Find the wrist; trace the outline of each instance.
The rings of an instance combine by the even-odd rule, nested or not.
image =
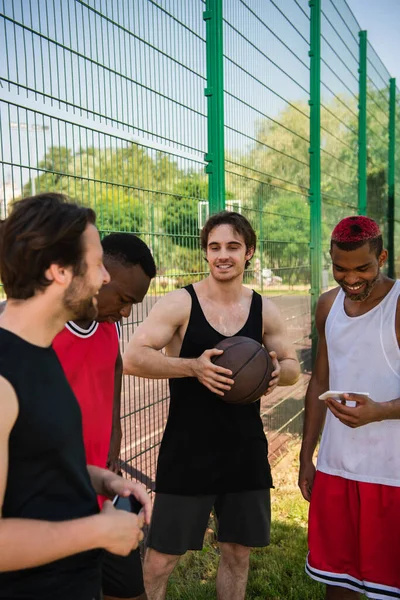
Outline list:
[[[117,477],[119,476],[114,473],[114,472],[107,469],[105,469],[102,478],[102,490],[101,495],[103,495],[111,499],[116,495],[113,491],[112,481]]]
[[[315,448],[311,448],[306,446],[302,447],[299,456],[300,463],[306,463],[313,462],[313,457]]]
[[[377,403],[377,416],[376,421],[379,422],[385,420],[389,420],[393,418],[392,413],[392,402],[390,401],[386,401],[388,402]]]
[[[195,359],[186,359],[187,364],[188,376],[191,377],[197,377],[196,367],[198,359],[194,358]]]
[[[104,549],[107,545],[109,537],[110,531],[109,520],[106,514],[101,512],[91,518],[94,520],[94,526],[95,542],[92,548],[100,548]]]

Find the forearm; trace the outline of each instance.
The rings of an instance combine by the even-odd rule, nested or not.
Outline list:
[[[116,436],[120,439],[122,434],[121,427],[121,402],[122,380],[122,371],[123,367],[122,362],[122,357],[119,355],[116,366],[114,380],[114,398],[113,402],[112,425],[112,438]]]
[[[109,497],[109,486],[107,482],[117,476],[109,470],[92,465],[87,466],[92,485],[98,495],[101,495]]]
[[[400,398],[381,403],[380,406],[382,413],[382,420],[391,420],[400,419]]]
[[[140,347],[136,348],[128,348],[127,352],[123,355],[123,365],[125,374],[133,375],[146,378],[163,379],[172,378],[195,377],[194,364],[197,359],[191,359],[174,357],[170,357],[157,350],[147,347]]]
[[[296,359],[288,358],[280,361],[281,370],[280,372],[278,385],[283,386],[292,385],[297,382],[300,374],[300,367],[298,362]]]
[[[105,520],[98,515],[69,521],[57,522],[50,522],[37,520],[5,518],[0,520],[0,571],[10,571],[40,566],[68,556],[89,550],[102,547],[104,533],[102,524]]]
[[[326,407],[324,402],[319,400],[318,396],[326,390],[326,383],[318,381],[312,378],[307,391],[305,402],[305,409],[302,444],[301,448],[300,457],[300,461],[311,461],[313,457],[324,423],[326,412]]]

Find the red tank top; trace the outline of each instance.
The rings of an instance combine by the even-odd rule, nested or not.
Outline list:
[[[56,337],[53,342],[53,347],[59,359],[69,383],[81,407],[83,427],[83,433],[87,464],[104,468],[106,467],[111,437],[115,366],[119,347],[118,331],[115,324],[93,322],[86,331],[72,322],[67,323],[65,327]]]

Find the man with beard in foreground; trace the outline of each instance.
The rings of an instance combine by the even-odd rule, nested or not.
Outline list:
[[[334,278],[340,286],[321,295],[316,310],[316,322],[319,338],[316,362],[307,392],[304,430],[300,461],[299,485],[304,498],[310,502],[309,525],[309,550],[305,571],[315,580],[326,583],[326,600],[357,600],[364,594],[370,599],[400,598],[400,521],[398,514],[400,499],[400,330],[399,298],[400,283],[385,276],[381,270],[387,258],[379,227],[373,220],[363,216],[344,218],[333,230],[331,242],[331,254]],[[316,470],[312,458],[326,417]],[[324,401],[318,398],[326,391],[343,392]]]
[[[68,203],[62,195],[48,193],[24,199],[14,204],[11,214],[0,226],[0,275],[7,297],[7,304],[0,320],[0,598],[26,600],[99,600],[101,592],[100,568],[102,548],[126,556],[142,539],[142,517],[116,510],[108,500],[99,515],[96,493],[112,497],[116,494],[129,496],[133,484],[104,469],[86,466],[80,409],[50,343],[70,319],[94,319],[97,314],[97,294],[102,285],[109,282],[109,275],[103,264],[103,253],[92,210]]]

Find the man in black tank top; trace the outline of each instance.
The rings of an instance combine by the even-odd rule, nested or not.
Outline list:
[[[210,359],[221,352],[214,347],[222,339],[236,335],[247,336],[263,343],[273,358],[275,369],[269,391],[277,385],[290,385],[298,379],[299,365],[294,351],[287,342],[282,317],[274,304],[243,286],[243,273],[255,251],[256,237],[251,225],[242,215],[225,211],[210,218],[201,232],[201,240],[211,272],[206,279],[168,295],[157,303],[146,320],[137,328],[124,357],[124,372],[150,378],[169,378],[171,395],[169,417],[160,450],[156,481],[156,495],[144,566],[145,584],[149,600],[164,600],[168,578],[183,553],[190,549],[201,549],[210,511],[213,505],[218,518],[218,538],[221,555],[217,578],[218,600],[244,600],[247,581],[250,547],[268,545],[270,515],[269,492],[272,485],[266,440],[261,419],[259,402],[244,406],[234,406],[220,401],[219,397],[233,385],[230,371],[214,365]],[[159,352],[164,347],[167,354]]]
[[[0,275],[7,297],[7,305],[0,319],[0,600],[100,600],[101,548],[124,556],[136,547],[142,538],[143,517],[116,510],[107,500],[100,515],[95,492],[112,498],[115,494],[130,495],[131,483],[104,469],[86,466],[80,409],[50,343],[69,319],[94,319],[97,314],[97,294],[101,286],[110,280],[102,261],[102,250],[93,211],[70,203],[60,194],[43,194],[16,202],[9,217],[0,224]]]

